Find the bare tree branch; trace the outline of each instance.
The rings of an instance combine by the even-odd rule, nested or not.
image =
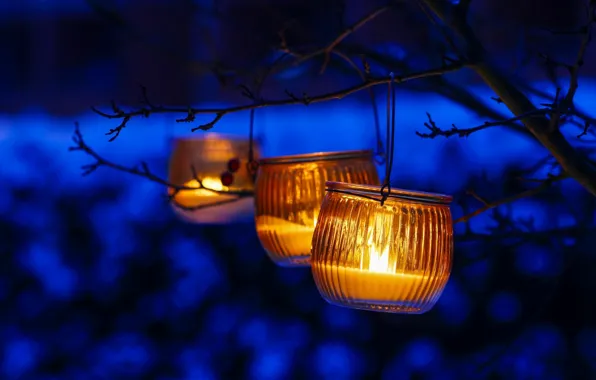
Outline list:
[[[348,27],[326,46],[310,53],[303,55],[293,51],[288,47],[285,35],[285,31],[282,30],[279,34],[281,41],[281,50],[286,53],[298,58],[291,64],[296,66],[319,55],[324,54],[324,60],[319,72],[321,74],[324,72],[329,62],[331,54],[340,43],[363,26],[392,7],[392,5],[387,5],[376,9],[363,17],[354,24]]]
[[[589,2],[591,3],[586,5],[587,11],[587,24],[581,27],[577,32],[578,34],[583,36],[574,64],[570,65],[563,65],[568,69],[570,76],[569,83],[569,87],[565,96],[558,106],[561,112],[565,112],[569,109],[573,108],[573,101],[579,85],[578,83],[579,69],[583,66],[585,53],[590,42],[591,42],[592,26],[595,20],[594,12],[596,8],[596,4],[593,0]],[[556,113],[551,120],[551,129],[557,128],[559,124],[559,113]],[[556,96],[554,101],[557,101],[558,96]]]
[[[458,34],[465,41],[468,48],[468,57],[470,61],[470,66],[493,90],[514,115],[519,116],[536,111],[536,107],[532,103],[512,82],[495,68],[487,58],[488,54],[461,13],[447,2],[439,0],[424,0],[437,16]],[[535,117],[522,120],[526,126],[544,147],[548,149],[565,171],[593,195],[596,196],[596,166],[570,144],[559,130],[550,127],[550,120],[546,117]],[[596,3],[591,0],[590,6],[592,10]]]
[[[125,112],[119,108],[112,102],[112,113],[108,113],[92,107],[93,111],[99,115],[109,119],[122,119],[119,126],[110,130],[107,134],[114,135],[109,141],[113,141],[132,118],[141,116],[148,117],[152,114],[161,113],[171,113],[186,114],[184,118],[177,119],[176,122],[194,122],[198,114],[216,114],[215,118],[211,121],[193,128],[192,131],[210,129],[225,115],[231,113],[267,107],[304,104],[308,105],[314,103],[341,99],[347,96],[378,85],[386,84],[391,80],[387,77],[381,78],[370,78],[365,82],[344,89],[321,95],[309,96],[305,94],[300,98],[287,91],[288,98],[276,100],[264,100],[260,102],[226,108],[206,108],[208,109],[173,107],[154,107],[146,106],[136,110]],[[441,67],[395,77],[395,82],[399,83],[432,76],[436,76],[461,69],[466,65],[462,62],[455,62]]]
[[[440,136],[449,137],[454,136],[463,137],[467,137],[471,134],[491,127],[505,126],[518,121],[522,121],[529,118],[536,117],[543,117],[546,115],[550,115],[552,119],[556,115],[560,120],[561,116],[567,117],[570,116],[582,117],[577,112],[570,110],[563,115],[562,115],[556,105],[542,104],[548,107],[533,110],[525,114],[509,118],[509,119],[494,121],[486,121],[482,124],[478,126],[469,128],[459,128],[454,124],[452,124],[452,128],[447,130],[438,127],[428,112],[427,113],[428,122],[424,123],[425,127],[430,130],[430,133],[422,133],[417,131],[416,133],[419,137],[426,138],[434,138]],[[587,134],[587,129],[590,124],[586,119],[584,131],[579,137],[582,135]]]
[[[242,198],[253,196],[253,192],[249,191],[223,191],[214,189],[204,186],[201,179],[196,175],[196,170],[192,166],[193,178],[197,183],[197,186],[187,186],[174,184],[154,174],[145,162],[141,163],[140,167],[129,167],[112,162],[104,158],[87,145],[80,131],[79,124],[75,122],[75,129],[72,140],[76,145],[69,147],[69,151],[81,151],[93,158],[95,162],[91,164],[82,165],[83,172],[83,176],[89,175],[102,166],[111,168],[119,171],[138,176],[143,177],[153,182],[166,186],[171,191],[168,200],[177,207],[182,209],[191,211],[206,208],[217,206],[225,203],[229,203],[237,201]],[[182,205],[175,201],[175,197],[182,191],[191,191],[201,189],[217,194],[230,195],[238,196],[234,199],[228,199],[205,205],[187,206]]]
[[[463,216],[455,220],[454,223],[460,223],[469,221],[472,218],[482,213],[508,203],[511,203],[520,199],[533,196],[548,188],[553,183],[570,177],[565,173],[557,176],[552,175],[545,179],[532,179],[529,181],[541,183],[536,187],[516,194],[508,197],[493,201],[488,201],[472,190],[469,190],[468,193],[484,205],[483,206],[470,213]]]
[[[590,133],[588,128],[596,125],[596,118],[589,115],[585,112],[581,110],[574,106],[573,109],[573,113],[583,122],[579,123],[574,123],[573,120],[566,120],[569,122],[581,128],[582,132],[577,136],[578,139]],[[538,88],[529,85],[525,83],[520,83],[519,86],[526,91],[542,98],[550,101],[555,102],[552,95]],[[595,131],[590,134],[594,135]]]

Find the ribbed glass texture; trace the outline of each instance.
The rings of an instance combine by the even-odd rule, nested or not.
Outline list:
[[[346,152],[319,153],[264,159],[260,161],[257,175],[255,197],[255,218],[257,233],[261,243],[270,258],[279,266],[308,266],[310,262],[312,236],[317,221],[322,200],[325,194],[325,182],[329,180],[368,184],[379,184],[378,174],[373,159],[373,151],[350,151]]]
[[[315,229],[312,244],[312,272],[317,288],[324,299],[335,305],[384,312],[421,314],[431,309],[439,298],[449,278],[453,255],[453,224],[449,204],[451,197],[443,195],[394,189],[384,204],[380,204],[380,187],[328,182],[326,194],[322,204],[318,223]]]
[[[240,199],[237,195],[232,195],[216,193],[203,189],[198,189],[198,182],[194,179],[191,165],[195,168],[197,175],[205,187],[223,192],[232,191],[254,191],[254,178],[248,173],[247,165],[249,150],[249,140],[245,138],[224,135],[213,133],[206,133],[198,137],[175,139],[169,166],[169,182],[176,185],[183,185],[197,188],[196,190],[182,190],[175,197],[175,202],[186,208],[192,208],[205,205],[215,205],[215,206],[193,210],[188,210],[174,205],[173,209],[180,217],[189,222],[203,224],[221,224],[244,218],[250,218],[254,211],[254,201],[252,197],[244,197]],[[233,174],[235,178],[230,186],[223,186],[221,179],[221,174],[228,170],[228,162],[237,157],[240,161],[239,170]],[[259,151],[257,142],[253,143],[254,157],[258,158]]]

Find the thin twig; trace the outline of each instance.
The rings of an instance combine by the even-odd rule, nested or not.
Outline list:
[[[540,185],[534,188],[526,190],[517,194],[494,201],[489,202],[479,196],[471,190],[467,192],[483,203],[483,207],[476,209],[475,211],[465,215],[455,220],[454,223],[460,223],[469,221],[472,218],[482,213],[505,204],[511,203],[520,199],[533,196],[543,191],[555,182],[565,179],[570,177],[566,173],[555,176],[551,176],[542,180],[533,180],[533,182],[540,182]]]
[[[424,133],[416,131],[416,133],[419,137],[426,138],[434,138],[439,136],[450,137],[456,135],[459,137],[467,137],[471,134],[491,127],[506,126],[519,121],[534,117],[543,117],[546,115],[557,115],[561,116],[560,111],[556,104],[542,104],[548,107],[533,110],[524,114],[503,120],[493,121],[486,121],[482,124],[478,126],[469,128],[460,128],[453,124],[451,129],[442,129],[438,127],[428,112],[427,113],[428,122],[424,123],[424,125],[431,133]],[[563,116],[566,117],[571,116],[582,117],[574,110],[568,110]],[[587,119],[585,122],[588,127],[590,125]],[[587,134],[587,126],[583,129]]]
[[[151,181],[165,186],[169,188],[170,194],[167,199],[177,207],[182,209],[191,211],[220,205],[224,203],[229,203],[245,197],[254,196],[253,192],[249,191],[235,191],[229,190],[223,191],[210,188],[204,185],[201,180],[196,174],[196,170],[192,166],[193,178],[197,183],[197,186],[187,186],[174,184],[156,175],[151,171],[146,163],[141,163],[140,167],[129,167],[109,161],[93,150],[84,140],[78,123],[75,123],[75,129],[72,140],[76,145],[69,147],[69,151],[82,151],[95,160],[93,164],[87,164],[82,166],[84,176],[91,174],[101,167],[108,167],[119,171],[138,176],[143,177]],[[237,198],[223,200],[212,204],[192,206],[184,206],[175,201],[175,197],[182,191],[192,191],[198,189],[202,189],[215,194],[230,195],[236,196]]]
[[[385,160],[385,154],[380,132],[380,124],[377,103],[374,90],[371,86],[368,90],[371,105],[373,112],[375,129],[377,144],[377,150],[376,154],[379,159],[377,160],[379,164],[383,164]],[[334,50],[333,53],[340,57],[350,65],[359,75],[363,82],[367,81],[370,74],[370,67],[364,56],[361,57],[364,67],[364,71],[360,69],[352,59],[340,51]]]
[[[570,65],[555,63],[555,65],[564,67],[568,70],[570,75],[569,82],[569,87],[566,94],[558,104],[558,108],[561,112],[565,112],[573,107],[574,98],[579,85],[578,80],[580,68],[584,65],[584,57],[588,46],[591,41],[592,33],[592,25],[595,21],[594,17],[594,12],[596,8],[596,2],[590,1],[589,5],[586,5],[587,9],[587,23],[576,31],[574,31],[570,34],[578,34],[583,36],[575,59],[574,64]],[[551,129],[559,127],[560,113],[554,113],[551,119]],[[555,99],[556,103],[558,100],[558,90]]]
[[[436,15],[465,41],[468,52],[467,56],[470,60],[470,66],[493,90],[514,115],[519,116],[536,110],[536,106],[528,98],[500,69],[495,66],[488,53],[470,25],[461,17],[454,17],[453,12],[458,10],[450,2],[439,0],[423,0]],[[557,129],[550,128],[550,120],[546,117],[524,118],[524,124],[542,145],[553,155],[564,170],[594,196],[596,196],[596,166],[583,154],[573,147],[562,133]],[[596,3],[591,0],[591,8]]]
[[[331,53],[340,43],[363,26],[393,6],[387,5],[376,9],[363,17],[354,24],[348,27],[343,31],[332,41],[324,47],[306,54],[301,54],[294,51],[289,48],[285,37],[285,31],[280,31],[279,33],[281,49],[284,52],[297,58],[291,65],[296,66],[317,56],[324,54],[324,61],[319,72],[323,74],[329,62]]]
[[[347,28],[328,45],[324,49],[324,61],[319,72],[321,74],[323,74],[329,62],[331,54],[335,47],[339,44],[346,38],[360,28],[387,10],[391,8],[391,6],[384,6],[370,13],[361,19],[352,26]]]
[[[100,116],[110,119],[121,119],[122,121],[119,127],[109,130],[108,134],[116,134],[109,141],[113,141],[132,118],[141,116],[147,118],[150,114],[159,113],[172,113],[185,114],[185,117],[175,120],[178,122],[194,122],[197,114],[214,114],[217,116],[211,121],[195,128],[192,130],[207,130],[211,128],[226,114],[267,107],[294,105],[302,104],[307,105],[314,103],[341,99],[347,96],[372,87],[379,85],[387,84],[389,80],[386,76],[381,78],[370,78],[365,82],[340,90],[321,95],[313,96],[302,95],[300,98],[287,91],[288,98],[268,101],[264,99],[260,102],[226,108],[210,108],[202,109],[198,108],[168,107],[151,108],[145,107],[132,111],[126,112],[113,105],[113,113],[107,113],[92,106],[92,110]],[[399,83],[422,78],[441,75],[450,72],[458,70],[466,65],[462,62],[456,62],[437,68],[415,72],[413,73],[395,77],[395,81]]]
[[[574,122],[574,120],[566,120],[566,121],[579,127],[583,130],[581,133],[577,135],[577,138],[581,138],[589,133],[593,135],[596,134],[595,132],[590,132],[589,127],[596,125],[596,118],[589,115],[585,112],[581,110],[574,106],[573,109],[573,113],[577,118],[581,119],[581,122]],[[549,101],[554,102],[552,95],[543,90],[534,87],[526,83],[522,82],[519,86],[530,93]]]

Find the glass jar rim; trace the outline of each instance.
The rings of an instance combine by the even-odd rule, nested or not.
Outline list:
[[[353,150],[349,151],[320,152],[272,157],[268,158],[263,158],[258,161],[260,165],[265,164],[278,164],[297,163],[335,160],[342,159],[346,159],[370,157],[374,154],[372,150]]]
[[[326,181],[326,191],[333,192],[339,192],[371,199],[381,199],[381,192],[382,186],[358,184],[330,181]],[[448,204],[452,202],[453,197],[445,194],[416,191],[396,188],[392,188],[388,196],[390,198],[402,199],[426,203],[441,204]]]

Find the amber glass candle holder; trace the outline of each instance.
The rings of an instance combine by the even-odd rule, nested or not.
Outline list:
[[[257,233],[261,243],[270,258],[279,266],[308,266],[310,262],[312,235],[317,221],[322,200],[325,194],[325,182],[329,180],[367,184],[379,184],[378,174],[373,159],[373,152],[368,150],[358,151],[316,153],[263,159],[259,161],[259,168],[257,174],[255,198],[255,218]]]
[[[317,287],[323,298],[331,304],[352,308],[397,313],[421,314],[431,309],[439,298],[449,278],[453,260],[453,224],[449,204],[453,198],[445,195],[397,189],[392,189],[386,201],[381,205],[380,187],[327,181],[327,191],[321,207],[318,223],[315,229],[312,244],[312,272]]]
[[[178,186],[198,187],[193,190],[181,190],[175,195],[173,209],[181,218],[191,223],[220,224],[250,218],[254,212],[254,201],[252,197],[241,197],[235,194],[225,194],[229,192],[254,192],[254,176],[249,173],[247,165],[250,144],[249,139],[212,133],[206,133],[198,137],[184,138],[175,139],[169,166],[169,182]],[[239,159],[238,169],[232,174],[233,178],[232,183],[225,187],[222,181],[222,174],[229,170],[230,160]],[[217,190],[218,192],[201,189],[193,174],[191,167],[195,168],[198,177],[206,188]],[[259,149],[257,143],[253,142],[253,155],[258,158]],[[189,211],[198,206],[210,206]],[[173,189],[169,189],[171,195]]]

